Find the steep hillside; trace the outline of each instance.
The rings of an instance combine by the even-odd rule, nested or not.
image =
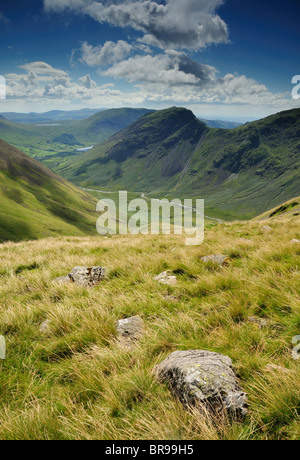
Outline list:
[[[138,119],[147,113],[151,113],[152,111],[145,109],[139,109],[121,108],[119,109],[111,109],[97,113],[85,119],[69,123],[65,125],[57,130],[68,134],[72,134],[82,143],[96,144],[104,140],[132,124]]]
[[[188,110],[177,108],[173,108],[146,115],[127,128],[106,141],[103,145],[97,146],[89,152],[78,157],[61,169],[61,173],[76,183],[87,185],[113,187],[126,187],[135,191],[141,190],[150,191],[166,186],[171,188],[176,185],[178,174],[184,170],[191,160],[192,155],[208,131],[207,126],[201,122]]]
[[[300,214],[300,197],[297,197],[276,207],[257,217],[255,220],[261,220],[270,219],[272,220],[280,218],[293,217],[298,217]]]
[[[210,129],[202,123],[189,111],[177,107],[145,116],[129,127],[87,153],[66,164],[60,173],[78,185],[116,189],[125,188],[131,191],[137,191],[183,197],[195,196],[205,198],[208,211],[224,218],[250,218],[299,194],[300,174],[300,109],[280,113],[262,120],[248,124],[232,130]]]
[[[32,159],[13,147],[0,140],[0,242],[8,240],[36,239],[42,237],[60,235],[74,235],[95,234],[95,225],[96,221],[95,210],[95,200]]]

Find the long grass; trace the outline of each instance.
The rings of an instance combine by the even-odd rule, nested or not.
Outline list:
[[[299,439],[300,414],[299,362],[292,359],[292,338],[300,333],[300,246],[291,242],[292,238],[300,239],[299,217],[271,220],[272,231],[267,233],[262,228],[265,223],[256,222],[216,225],[207,229],[204,244],[198,247],[187,247],[182,236],[131,236],[104,238],[56,238],[24,243],[7,243],[0,246],[0,334],[7,338],[7,359],[0,362],[0,439],[157,439],[161,440],[210,439]],[[249,417],[242,423],[231,423],[226,418],[213,420],[203,411],[185,409],[170,393],[167,387],[157,382],[153,370],[172,350],[203,349],[222,353],[231,357],[242,387],[249,394]],[[102,265],[109,269],[108,279],[94,289],[52,284],[53,278],[67,274],[75,265]],[[135,346],[125,347],[117,341],[115,320],[134,315],[141,315],[145,321],[146,333]],[[174,271],[178,280],[177,286],[168,287],[158,283],[152,278],[164,270]],[[220,267],[203,263],[200,257],[212,254],[226,254],[230,260],[228,266]],[[267,364],[282,366],[291,372],[265,372]],[[40,331],[40,325],[49,320],[49,331]],[[253,318],[266,320],[261,327]]]

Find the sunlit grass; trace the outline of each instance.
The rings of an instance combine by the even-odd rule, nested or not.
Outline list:
[[[262,230],[263,222],[223,224],[207,229],[205,241],[200,247],[187,247],[182,236],[147,236],[63,238],[0,245],[0,333],[7,338],[7,359],[0,362],[0,439],[299,439],[300,419],[299,362],[292,359],[292,338],[300,333],[299,259],[300,248],[290,242],[294,238],[300,239],[299,217],[271,221],[272,232],[267,234]],[[171,395],[167,387],[158,383],[153,373],[154,366],[176,349],[206,349],[231,356],[242,387],[249,395],[249,416],[243,424],[231,423],[225,418],[213,420],[202,411],[187,411]],[[71,285],[63,286],[52,284],[53,278],[67,274],[75,265],[102,265],[109,269],[109,277],[96,289],[87,289]],[[115,320],[134,315],[141,315],[145,322],[145,334],[136,346],[125,349],[116,338]],[[212,254],[226,254],[230,259],[229,265],[223,268],[202,263],[201,257]],[[174,287],[163,286],[152,279],[164,270],[175,272],[179,283]],[[285,367],[290,373],[266,373],[263,368],[270,363]],[[250,317],[267,320],[267,326],[261,327],[250,321]],[[44,320],[50,320],[48,333],[39,331]]]

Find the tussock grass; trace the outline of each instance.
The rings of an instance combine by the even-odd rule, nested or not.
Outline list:
[[[300,248],[290,242],[294,238],[300,239],[299,217],[271,220],[272,232],[265,233],[260,222],[237,223],[212,226],[207,229],[204,244],[198,247],[187,247],[180,236],[133,236],[105,238],[52,238],[40,241],[2,244],[0,254],[0,334],[5,335],[7,343],[7,359],[0,362],[0,439],[157,439],[299,439],[300,392],[299,387],[299,362],[292,359],[292,338],[300,333],[300,296],[299,292]],[[166,386],[158,383],[153,373],[156,364],[177,349],[206,349],[231,356],[242,387],[249,395],[249,415],[245,423],[230,423],[226,418],[213,420],[203,411],[187,410],[172,397]],[[66,274],[76,265],[104,265],[110,270],[108,278],[96,289],[86,289],[72,285],[60,286],[51,283],[54,278]],[[126,348],[116,339],[115,320],[134,315],[143,316],[146,328],[145,336],[133,347]],[[230,258],[229,266],[221,267],[203,264],[201,257],[212,254],[224,254]],[[164,270],[175,272],[178,280],[177,286],[163,286],[152,279]],[[285,367],[290,373],[266,373],[264,367],[270,363]],[[268,320],[264,328],[250,321],[250,317]],[[40,326],[45,320],[49,320],[49,331],[41,333]]]

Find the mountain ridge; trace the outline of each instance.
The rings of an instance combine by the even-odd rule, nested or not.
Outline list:
[[[86,153],[65,164],[59,171],[67,179],[81,186],[110,188],[114,190],[126,188],[130,191],[143,190],[148,193],[166,194],[170,196],[200,197],[205,199],[209,209],[215,210],[217,215],[228,219],[235,218],[250,218],[299,194],[300,164],[300,109],[281,112],[261,120],[252,122],[232,130],[217,129],[209,128],[197,119],[192,112],[182,108],[173,107],[144,116],[128,127]]]

